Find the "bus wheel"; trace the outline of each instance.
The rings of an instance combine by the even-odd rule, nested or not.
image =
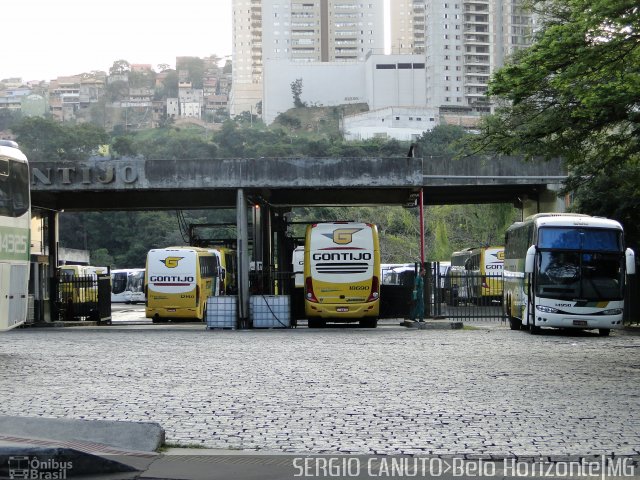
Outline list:
[[[377,328],[377,325],[378,319],[374,317],[373,318],[369,318],[361,319],[359,322],[359,326],[363,328]]]
[[[157,324],[155,323],[160,323],[160,316],[157,314],[155,314],[152,318],[152,323]]]
[[[510,329],[513,330],[520,330],[522,325],[520,320],[513,317],[508,317]]]
[[[308,328],[320,328],[324,326],[324,321],[321,320],[316,318],[309,318],[308,321]]]
[[[599,329],[599,336],[609,336],[610,334],[610,329]]]
[[[541,333],[541,327],[537,326],[534,325],[534,324],[530,324],[532,325],[529,325],[529,330],[532,335],[536,335]]]

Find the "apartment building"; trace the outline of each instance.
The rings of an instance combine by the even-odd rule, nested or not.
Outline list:
[[[230,103],[231,114],[236,115],[244,111],[257,112],[257,104],[263,101],[263,66],[266,61],[286,60],[300,64],[346,62],[362,62],[371,51],[382,52],[384,48],[384,0],[234,0],[233,11],[233,79]]]
[[[504,64],[511,53],[530,44],[534,17],[522,7],[522,0],[394,0],[391,4],[391,52],[424,54],[426,63],[427,105],[442,107],[449,112],[457,111],[461,113],[481,115],[492,111],[493,107],[486,97],[487,87],[491,74]]]

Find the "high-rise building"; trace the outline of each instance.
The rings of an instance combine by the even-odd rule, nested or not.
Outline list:
[[[384,0],[281,0],[233,0],[233,81],[230,108],[231,116],[246,111],[257,112],[257,105],[262,99],[263,62],[284,59],[299,63],[364,61],[369,52],[381,53],[384,49]]]
[[[393,0],[391,4],[391,49],[393,53],[413,53],[425,55],[427,82],[427,105],[439,107],[445,111],[457,111],[481,114],[489,112],[493,109],[486,96],[488,82],[492,73],[503,65],[508,56],[518,49],[530,45],[533,25],[533,16],[521,7],[522,0]]]

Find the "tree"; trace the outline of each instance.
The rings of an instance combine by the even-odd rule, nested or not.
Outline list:
[[[118,60],[114,62],[112,66],[109,70],[109,75],[121,75],[130,71],[130,65],[128,61],[124,60]]]
[[[511,62],[498,71],[490,83],[489,92],[502,103],[495,115],[486,118],[481,129],[481,135],[470,142],[467,151],[485,150],[509,154],[520,153],[528,157],[564,158],[569,168],[570,177],[566,187],[570,191],[589,196],[589,190],[581,187],[586,183],[603,185],[602,178],[622,169],[635,176],[640,168],[640,80],[640,10],[635,0],[533,0],[533,6],[544,21],[542,30],[531,47],[518,53]],[[636,219],[639,212],[640,188],[625,192],[636,200],[627,204],[633,211]],[[601,212],[616,217],[621,211]],[[619,191],[614,189],[605,194],[619,196]],[[593,202],[579,202],[583,207]]]
[[[290,84],[293,97],[294,106],[297,108],[305,107],[307,105],[301,101],[301,97],[303,84],[303,81],[300,77]]]
[[[101,145],[109,143],[109,137],[102,127],[91,124],[72,125],[62,124],[53,120],[36,117],[28,117],[12,127],[14,133],[29,159],[33,161],[80,160],[87,158],[91,153]]]

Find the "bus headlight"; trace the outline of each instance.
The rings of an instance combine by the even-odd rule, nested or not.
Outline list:
[[[619,315],[623,313],[623,310],[621,309],[610,309],[602,312],[600,313],[603,315]]]
[[[538,310],[545,313],[557,313],[560,311],[557,309],[552,307],[537,305],[536,308]]]

